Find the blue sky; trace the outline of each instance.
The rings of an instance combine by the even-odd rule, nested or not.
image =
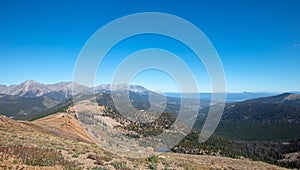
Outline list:
[[[185,19],[194,24],[206,34],[216,48],[224,67],[227,83],[227,90],[231,92],[250,91],[255,92],[260,91],[279,92],[300,90],[300,4],[300,0],[278,1],[274,0],[266,1],[251,0],[221,1],[208,0],[204,1],[188,1],[165,0],[141,1],[137,0],[117,1],[66,1],[62,2],[57,0],[30,1],[1,0],[0,5],[0,84],[10,85],[20,83],[28,79],[32,79],[44,83],[54,83],[62,81],[72,81],[74,68],[81,48],[92,34],[104,25],[113,20],[126,15],[139,12],[161,12],[173,14]],[[209,84],[205,70],[201,64],[197,64],[189,58],[193,54],[178,42],[167,38],[153,35],[146,35],[141,37],[133,37],[118,44],[105,60],[100,67],[96,80],[97,83],[109,83],[112,72],[122,58],[138,49],[154,47],[177,52],[188,65],[196,76],[199,84],[200,91],[210,91]],[[176,91],[177,89],[172,79],[159,71],[149,70],[138,75],[133,83],[144,85],[150,89],[164,91]]]

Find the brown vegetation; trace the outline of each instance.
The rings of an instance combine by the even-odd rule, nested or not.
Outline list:
[[[180,154],[170,153],[166,153],[148,158],[142,158],[138,159],[126,158],[115,155],[104,150],[99,146],[91,142],[91,139],[85,134],[74,117],[69,118],[67,114],[57,114],[32,122],[18,122],[2,116],[0,116],[0,169],[89,169],[176,169],[282,169],[282,168],[264,163],[253,161],[246,159],[236,159],[212,156],[200,156]]]

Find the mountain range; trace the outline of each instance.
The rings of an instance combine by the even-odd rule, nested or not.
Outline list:
[[[72,91],[72,82],[64,82],[53,84],[44,84],[29,80],[17,85],[6,86],[0,85],[0,114],[19,120],[30,120],[45,116],[56,112],[72,105],[74,100],[79,101],[96,99],[96,102],[101,105],[116,109],[112,98],[115,93],[122,96],[128,92],[130,97],[130,101],[137,110],[148,110],[151,106],[149,97],[157,103],[163,100],[164,96],[137,85],[130,85],[128,90],[126,84],[114,85],[107,84],[105,85],[99,85],[95,87],[87,87],[82,85],[76,84],[74,96],[71,95]],[[236,140],[282,140],[300,138],[300,131],[296,130],[300,127],[300,94],[285,93],[279,95],[257,98],[255,94],[252,99],[236,102],[231,101],[226,104],[221,121],[215,133],[221,136]],[[201,130],[211,104],[209,99],[202,99],[200,103],[197,119],[193,128]],[[180,108],[181,98],[177,97],[170,97],[166,97],[167,102],[164,112],[170,113],[176,116],[179,112]],[[191,110],[199,105],[199,101],[190,98],[183,101],[182,109]],[[242,97],[246,93],[241,93]]]
[[[73,93],[77,94],[81,92],[99,93],[100,92],[108,92],[113,90],[116,91],[127,89],[127,85],[125,84],[113,85],[108,84],[104,84],[94,87],[89,88],[89,87],[70,82],[62,82],[54,84],[45,84],[39,83],[33,80],[28,80],[18,85],[9,85],[11,86],[0,85],[0,94],[4,94],[16,96],[21,97],[32,98],[36,97],[45,96],[49,97],[53,99],[61,101],[66,99],[70,97],[72,92],[72,87],[74,91]],[[147,89],[141,86],[135,85],[130,85],[129,88],[131,91],[143,93],[148,91]]]
[[[198,116],[191,132],[183,141],[173,148],[166,148],[174,152],[194,154],[199,154],[220,155],[228,157],[243,156],[256,160],[260,160],[288,167],[300,167],[300,161],[297,156],[299,152],[300,126],[300,94],[286,93],[264,97],[258,97],[255,95],[249,99],[241,101],[230,101],[226,103],[221,120],[214,134],[208,141],[203,144],[199,144],[197,136],[201,131],[203,124],[206,119],[209,109],[212,104],[209,98],[198,101],[192,97],[184,100],[178,96],[164,96],[147,89],[141,86],[135,85],[129,87],[125,84],[115,85],[101,85],[94,87],[88,87],[81,85],[75,84],[76,92],[72,95],[72,82],[65,82],[53,84],[43,84],[30,80],[17,85],[6,86],[0,85],[0,114],[18,120],[26,120],[21,122],[26,125],[48,134],[65,136],[87,142],[94,142],[88,136],[85,131],[78,126],[70,128],[73,123],[78,124],[78,120],[82,121],[80,116],[74,114],[74,104],[79,103],[81,116],[86,117],[102,114],[101,122],[108,122],[107,127],[116,127],[127,133],[122,135],[135,138],[142,138],[146,136],[154,136],[166,130],[173,124],[180,109],[190,111],[199,106]],[[113,99],[115,95],[122,104],[123,96],[129,93],[130,101],[134,107],[143,113],[141,118],[147,118],[151,115],[156,113],[156,110],[148,110],[152,107],[150,103],[154,101],[159,109],[160,101],[166,98],[166,106],[162,113],[155,121],[148,123],[135,123],[121,115]],[[140,117],[139,113],[133,113],[135,117]],[[245,96],[244,92],[241,96]]]
[[[37,82],[33,80],[29,80],[17,85],[12,85],[8,86],[4,85],[0,85],[0,94],[5,94],[12,95],[20,97],[28,97],[28,98],[32,97],[47,96],[60,101],[70,97],[72,92],[72,85],[75,85],[74,89],[76,94],[83,91],[87,91],[93,93],[107,92],[114,91],[120,91],[126,89],[128,85],[124,84],[113,85],[109,84],[101,84],[97,86],[93,87],[89,87],[70,82],[63,82],[52,84],[45,84]],[[261,92],[257,93],[245,92],[240,93],[226,93],[227,101],[232,102],[242,101],[257,98],[274,96],[280,93],[265,93]],[[192,99],[197,97],[198,99],[198,94],[202,100],[210,100],[212,93],[185,93],[185,96]],[[130,85],[129,88],[130,91],[142,93],[147,93],[151,91],[142,86],[136,85]],[[182,93],[169,92],[164,93],[167,97],[171,97],[180,98]],[[299,92],[290,92],[294,94],[299,94]],[[75,91],[78,89],[78,92]]]
[[[70,82],[62,82],[54,84],[45,84],[39,83],[33,80],[28,80],[18,85],[9,85],[11,86],[0,85],[0,113],[9,117],[16,119],[28,120],[34,118],[41,112],[45,111],[54,107],[72,98],[72,88],[74,89],[73,94],[76,95],[84,94],[85,95],[91,95],[95,93],[109,93],[113,90],[118,91],[126,89],[128,87],[124,84],[116,85],[105,84],[94,87],[89,87]],[[141,86],[133,85],[129,86],[130,91],[142,94],[149,94],[150,91]]]

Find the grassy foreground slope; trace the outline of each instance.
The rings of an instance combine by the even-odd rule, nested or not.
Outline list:
[[[16,121],[0,115],[0,169],[284,169],[279,167],[258,161],[252,161],[248,159],[236,159],[214,156],[186,155],[187,154],[166,153],[148,158],[133,159],[121,157],[108,152],[101,148],[101,146],[96,145],[80,127],[75,118],[64,113],[60,113],[32,122],[22,121]],[[56,124],[52,124],[53,120]]]

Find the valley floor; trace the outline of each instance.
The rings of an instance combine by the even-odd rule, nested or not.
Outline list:
[[[225,157],[192,155],[172,153],[165,153],[147,158],[134,159],[121,157],[106,151],[94,143],[90,137],[78,126],[78,122],[72,116],[60,113],[32,122],[20,121],[16,121],[0,115],[0,169],[48,169],[50,170],[63,169],[121,169],[125,170],[130,169],[285,169],[280,167],[257,161],[252,161],[248,159],[234,159]]]

